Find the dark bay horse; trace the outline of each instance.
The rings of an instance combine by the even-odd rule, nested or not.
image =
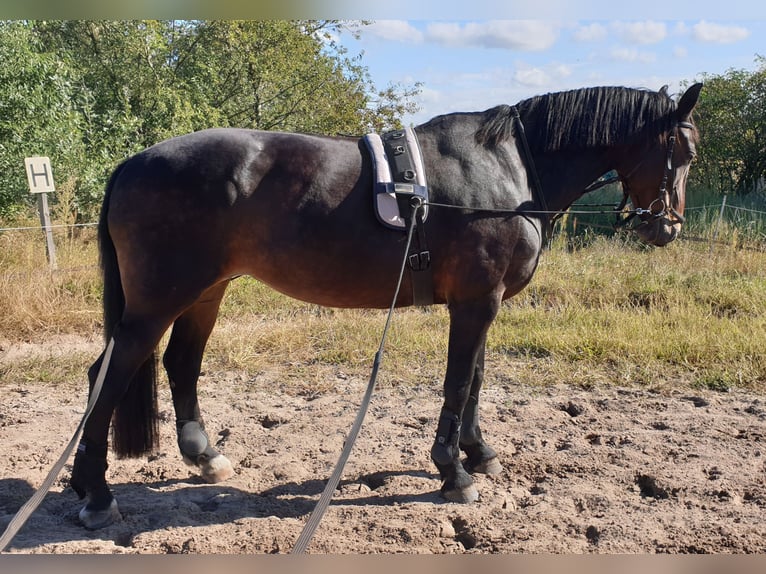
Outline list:
[[[394,292],[407,234],[380,226],[373,212],[371,162],[362,139],[231,129],[211,129],[166,140],[122,162],[107,185],[99,226],[99,239],[104,282],[104,318],[110,361],[105,350],[89,371],[91,389],[104,362],[103,389],[88,420],[74,462],[70,485],[86,503],[79,516],[87,528],[105,527],[120,516],[106,479],[108,432],[113,425],[113,448],[119,457],[142,455],[156,446],[155,350],[166,330],[173,329],[162,361],[170,379],[181,454],[211,483],[233,475],[232,465],[208,441],[196,396],[203,352],[229,281],[245,273],[296,299],[339,308],[388,308]],[[432,203],[484,208],[480,211],[432,207],[425,229],[431,254],[434,303],[448,305],[450,324],[444,399],[431,456],[443,479],[441,494],[450,501],[471,502],[479,498],[470,473],[498,473],[503,468],[480,432],[478,408],[487,333],[504,300],[521,291],[531,280],[540,255],[548,217],[539,204],[554,212],[568,208],[600,176],[615,169],[634,207],[642,207],[637,233],[645,242],[659,246],[674,240],[682,225],[688,167],[695,154],[697,133],[691,118],[702,84],[694,84],[676,102],[666,93],[615,87],[583,89],[544,95],[481,112],[445,114],[416,127]],[[412,305],[408,275],[395,305]],[[526,210],[524,214],[491,210]]]

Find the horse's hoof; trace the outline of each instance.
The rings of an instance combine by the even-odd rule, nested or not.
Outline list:
[[[504,469],[496,457],[493,458],[479,462],[479,463],[466,469],[471,473],[476,473],[488,475],[499,475]]]
[[[85,527],[90,530],[95,530],[103,528],[123,519],[121,517],[116,500],[112,499],[111,503],[107,509],[96,511],[88,510],[87,505],[83,507],[79,513],[79,519]]]
[[[442,489],[441,494],[447,500],[451,502],[464,503],[464,504],[476,502],[479,498],[478,490],[472,485],[469,486],[447,490]]]
[[[200,464],[200,468],[201,476],[209,483],[218,483],[226,480],[232,477],[235,473],[232,465],[228,458],[219,454],[212,458]]]

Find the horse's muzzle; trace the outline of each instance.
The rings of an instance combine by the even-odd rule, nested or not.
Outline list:
[[[657,246],[663,246],[673,241],[678,235],[681,229],[682,223],[676,220],[672,220],[667,217],[660,217],[643,222],[634,229],[641,240],[645,243]]]

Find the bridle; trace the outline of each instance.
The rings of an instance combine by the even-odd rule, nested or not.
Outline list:
[[[694,124],[684,121],[678,121],[671,129],[672,133],[668,136],[667,145],[666,162],[658,192],[658,197],[651,202],[647,209],[635,208],[627,212],[623,212],[630,195],[630,187],[628,181],[631,177],[646,160],[646,156],[625,176],[618,176],[597,182],[586,188],[586,192],[592,191],[610,183],[621,181],[623,189],[623,198],[615,209],[616,215],[615,228],[621,228],[628,224],[632,218],[638,215],[648,215],[649,219],[644,221],[653,221],[664,217],[668,219],[681,224],[685,223],[685,217],[678,212],[673,205],[677,197],[677,190],[675,185],[677,168],[673,164],[673,154],[676,141],[676,135],[679,128],[686,129],[694,129]],[[673,182],[672,194],[668,194],[667,185],[669,180]]]
[[[651,202],[648,208],[635,207],[631,210],[625,211],[630,194],[629,180],[645,162],[648,156],[644,156],[625,176],[619,175],[608,177],[602,176],[584,189],[582,195],[620,181],[623,189],[623,198],[613,211],[617,215],[613,228],[618,229],[625,226],[636,216],[649,216],[644,223],[665,217],[681,224],[685,223],[685,217],[678,212],[673,205],[678,196],[675,183],[677,169],[673,164],[673,155],[678,129],[695,129],[693,123],[678,120],[670,129],[670,133],[667,139],[666,162],[658,192],[658,197]],[[549,232],[553,224],[568,211],[571,206],[555,212],[549,211],[526,136],[524,126],[516,106],[511,106],[512,117],[516,123],[524,157],[532,177],[532,187],[535,203],[540,209],[535,212],[542,215],[550,215],[546,226]],[[665,200],[668,195],[667,186],[669,178],[673,183],[672,196]]]

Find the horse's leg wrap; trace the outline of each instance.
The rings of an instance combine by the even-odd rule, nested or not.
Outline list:
[[[107,458],[107,445],[93,445],[83,438],[79,444],[75,457],[73,469],[69,484],[75,491],[80,499],[97,492],[103,499],[105,493],[109,493],[109,497],[111,497],[105,478],[105,474],[108,467]]]
[[[232,476],[234,472],[230,461],[211,446],[208,436],[204,428],[204,423],[200,420],[193,420],[189,421],[177,421],[178,444],[184,460],[188,464],[199,468],[204,479],[212,483],[220,482]]]
[[[502,466],[497,459],[497,454],[483,439],[479,425],[478,402],[476,397],[470,396],[464,411],[464,423],[461,427],[459,447],[466,453],[467,457],[463,463],[466,470],[470,473],[479,473],[491,475],[498,474],[502,471]]]
[[[446,410],[442,409],[437,429],[436,438],[431,450],[431,457],[437,468],[443,481],[441,492],[446,499],[457,502],[472,502],[478,499],[478,493],[473,485],[473,480],[463,467],[459,457],[460,453],[459,444],[461,424],[460,419],[457,415]]]
[[[86,503],[79,513],[80,519],[88,529],[97,529],[108,525],[122,518],[121,517],[116,502],[106,482],[105,474],[108,467],[107,458],[107,444],[95,445],[83,438],[78,447],[70,480],[70,485],[77,494],[80,499],[87,498]]]

